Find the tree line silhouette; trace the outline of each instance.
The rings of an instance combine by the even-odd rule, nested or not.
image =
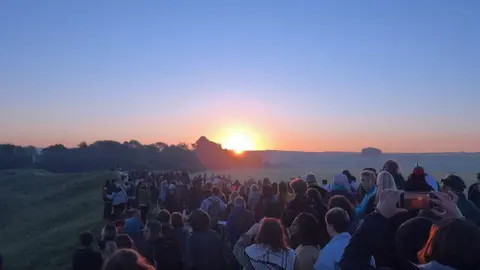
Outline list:
[[[28,168],[36,168],[58,173],[68,173],[104,170],[119,167],[130,170],[182,170],[197,171],[239,168],[244,167],[260,167],[269,165],[260,156],[250,152],[246,152],[240,155],[236,154],[232,151],[223,149],[221,145],[211,141],[202,135],[194,144],[180,143],[172,146],[162,142],[150,144],[143,144],[135,140],[126,141],[122,143],[110,140],[103,140],[88,144],[84,142],[79,143],[77,147],[68,148],[61,144],[50,145],[39,152],[32,146],[25,147],[9,144],[0,144],[0,170]]]

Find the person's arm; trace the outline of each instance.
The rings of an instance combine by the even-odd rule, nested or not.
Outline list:
[[[365,218],[360,226],[350,240],[344,251],[343,256],[340,262],[340,268],[343,270],[376,269],[371,264],[371,259],[375,249],[381,245],[384,236],[388,230],[388,220],[380,214],[375,212]]]
[[[234,246],[233,249],[233,253],[235,257],[239,263],[245,269],[246,267],[247,269],[250,264],[250,260],[248,256],[245,251],[245,250],[250,244],[251,240],[251,236],[247,235],[243,234],[245,235],[242,235]]]
[[[116,193],[109,193],[111,194],[107,194],[107,198],[110,200],[113,200],[114,197],[116,197]]]

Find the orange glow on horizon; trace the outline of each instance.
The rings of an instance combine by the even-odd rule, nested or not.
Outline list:
[[[218,140],[222,147],[229,150],[233,150],[237,154],[241,154],[245,151],[252,150],[257,150],[259,142],[255,135],[246,128],[236,128],[234,129],[229,129],[221,133]]]

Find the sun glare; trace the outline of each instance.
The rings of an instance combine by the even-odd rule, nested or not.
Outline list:
[[[243,131],[241,131],[235,130],[237,131],[232,131],[228,133],[222,141],[222,146],[227,149],[232,150],[236,153],[240,154],[247,150],[254,150],[255,148],[254,142],[252,136]]]

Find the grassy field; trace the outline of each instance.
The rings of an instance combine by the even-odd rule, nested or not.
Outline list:
[[[5,269],[14,270],[62,270],[69,269],[71,255],[77,245],[77,237],[82,231],[89,230],[98,235],[103,223],[102,219],[103,203],[101,199],[101,188],[105,180],[113,178],[112,172],[99,172],[80,174],[54,174],[43,171],[33,170],[21,170],[17,171],[0,171],[0,201],[2,208],[0,212],[0,247],[5,259]],[[318,180],[323,179],[331,180],[336,171],[319,170],[304,168],[268,168],[266,169],[253,169],[218,171],[214,173],[231,175],[234,180],[260,179],[267,177],[276,182],[313,171],[317,176]],[[474,177],[473,173],[461,174],[469,185]],[[444,176],[444,172],[432,173],[438,179]],[[355,175],[359,173],[352,170]]]
[[[2,207],[0,218],[0,247],[5,259],[5,269],[20,270],[32,269],[39,270],[47,270],[68,269],[72,252],[77,244],[77,237],[80,232],[93,229],[96,233],[102,226],[102,211],[101,188],[105,180],[111,178],[110,172],[98,173],[58,175],[42,171],[19,170],[21,171],[0,171],[0,202]]]

